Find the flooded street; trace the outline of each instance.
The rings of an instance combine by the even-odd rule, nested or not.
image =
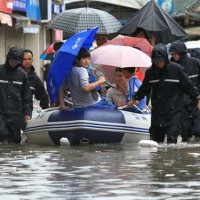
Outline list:
[[[170,199],[191,200],[199,199],[200,193],[200,145],[195,144],[187,145],[181,144],[174,146],[159,146],[158,149],[148,148],[140,148],[137,144],[103,145],[72,146],[52,147],[42,147],[30,145],[23,146],[21,145],[2,144],[0,147],[0,176],[1,184],[0,189],[1,199],[14,200],[28,200],[33,199],[44,200],[48,199],[55,200],[59,199],[86,200],[94,199],[97,200],[137,200],[146,199],[150,200],[161,199]]]

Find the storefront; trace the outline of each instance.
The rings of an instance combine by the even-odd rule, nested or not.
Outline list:
[[[2,0],[0,0],[0,63],[3,63],[5,61],[6,47],[5,49],[6,45],[5,37],[6,35],[6,27],[12,27],[12,19],[10,15],[11,15],[12,11],[11,4],[12,4],[12,0],[6,0],[8,1]]]
[[[8,20],[8,22],[0,20],[1,21],[0,26],[0,64],[5,63],[6,55],[10,47],[15,46],[24,49],[29,49],[33,51],[34,57],[34,63],[37,72],[40,76],[41,70],[40,70],[42,63],[39,58],[40,54],[43,50],[44,46],[44,37],[46,40],[46,29],[42,23],[40,22],[41,18],[37,18],[31,19],[32,16],[28,17],[27,8],[27,2],[29,1],[23,0],[10,0],[8,5],[8,0],[0,0],[0,13],[6,14],[10,17],[10,21]],[[37,12],[32,12],[33,13],[38,14]],[[12,6],[9,6],[11,2]],[[31,9],[33,10],[33,6]],[[36,5],[39,6],[39,4]]]

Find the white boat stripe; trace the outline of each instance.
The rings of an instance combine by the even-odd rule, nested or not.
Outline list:
[[[117,127],[115,126],[127,127],[127,124],[122,123],[106,122],[97,121],[85,120],[75,120],[73,121],[64,121],[52,122],[48,122],[46,123],[50,125],[54,125],[56,124],[57,126],[69,124],[71,125],[74,124],[88,124],[101,125],[110,126]],[[148,116],[150,121],[150,114],[143,114],[141,115],[143,118],[138,119],[142,121],[146,122],[145,120],[147,120],[148,120]],[[34,121],[37,120],[40,122],[40,116],[39,118],[35,118]],[[44,126],[44,123],[40,124],[42,125],[34,125],[37,126]],[[133,113],[131,113],[136,115],[134,116],[139,116],[138,114]],[[145,116],[145,118],[146,119],[144,120],[143,120],[143,119]],[[131,125],[130,127],[132,127]],[[42,112],[41,113],[42,115]]]
[[[141,128],[130,126],[125,125],[127,124],[123,124],[123,126],[120,126],[120,125],[116,127],[117,126],[109,125],[111,126],[107,125],[103,125],[103,124],[101,125],[97,124],[99,125],[94,124],[78,123],[64,124],[60,124],[59,127],[57,123],[54,124],[41,125],[32,127],[27,127],[27,130],[32,129],[36,129],[41,128],[45,126],[46,127],[57,127],[57,128],[70,126],[74,126],[76,129],[76,126],[85,126],[100,127],[110,127],[114,129],[124,128],[133,129],[131,128],[137,129],[141,129],[146,130],[149,128]]]
[[[123,129],[139,129],[144,131],[149,129],[141,128],[140,128],[129,126],[122,127],[122,126],[115,127],[111,126],[102,126],[104,125],[100,126],[98,124],[98,126],[90,124],[77,124],[63,125],[58,127],[56,123],[56,125],[54,124],[52,125],[46,125],[31,127],[27,128],[27,131],[35,129],[39,129],[37,130],[44,128],[42,127],[51,128],[55,128],[60,129],[58,128],[74,127],[76,130],[77,126],[87,127],[86,126],[90,127],[94,127],[95,129],[95,127],[99,129],[100,128],[109,128],[122,130]]]
[[[57,126],[53,128],[52,127],[48,128],[50,127],[46,127],[30,130],[26,130],[26,134],[29,134],[33,132],[50,131],[50,132],[53,131],[64,131],[81,129],[84,130],[93,130],[101,132],[106,131],[122,133],[138,133],[149,134],[148,128],[145,132],[145,130],[136,129],[130,128],[132,129],[118,129],[120,128],[112,129],[108,128],[110,127],[105,128],[99,127],[93,127],[79,126],[73,127],[75,126],[69,127],[70,126],[66,127],[60,127],[58,128]]]
[[[27,127],[26,132],[27,133],[36,132],[40,132],[45,130],[48,131],[56,131],[71,130],[75,130],[80,129],[105,131],[116,132],[120,132],[125,133],[123,132],[136,133],[134,132],[147,134],[149,133],[149,129],[147,128],[141,128],[130,126],[125,125],[127,124],[118,124],[117,126],[112,124],[113,125],[106,124],[108,125],[103,124],[87,123],[74,122],[68,123],[62,122],[61,124],[60,122],[52,123],[51,122],[46,125],[40,125],[32,127]]]

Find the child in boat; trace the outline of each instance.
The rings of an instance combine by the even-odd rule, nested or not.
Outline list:
[[[67,74],[60,88],[59,95],[60,108],[63,109],[67,109],[64,102],[64,95],[67,88],[70,92],[72,97],[73,105],[74,108],[82,108],[86,107],[95,108],[111,108],[111,109],[115,108],[114,105],[105,98],[100,97],[100,96],[95,89],[98,85],[99,86],[107,81],[106,80],[103,76],[99,77],[97,81],[92,83],[90,83],[89,79],[89,75],[87,69],[86,69],[88,66],[90,62],[90,53],[87,49],[81,48],[78,54],[75,59],[74,64],[74,65],[71,70]]]

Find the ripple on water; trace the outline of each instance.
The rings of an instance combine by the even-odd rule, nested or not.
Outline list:
[[[120,199],[129,200],[138,200],[177,199],[197,199],[200,195],[200,183],[198,179],[200,168],[199,146],[195,145],[170,146],[164,145],[159,146],[156,150],[145,148],[139,148],[135,145],[126,144],[128,145],[95,145],[68,147],[45,147],[31,146],[23,147],[19,145],[10,145],[0,146],[0,173],[1,183],[0,187],[1,199],[18,200],[44,200],[48,199],[53,200],[62,199],[91,200],[116,200]]]

